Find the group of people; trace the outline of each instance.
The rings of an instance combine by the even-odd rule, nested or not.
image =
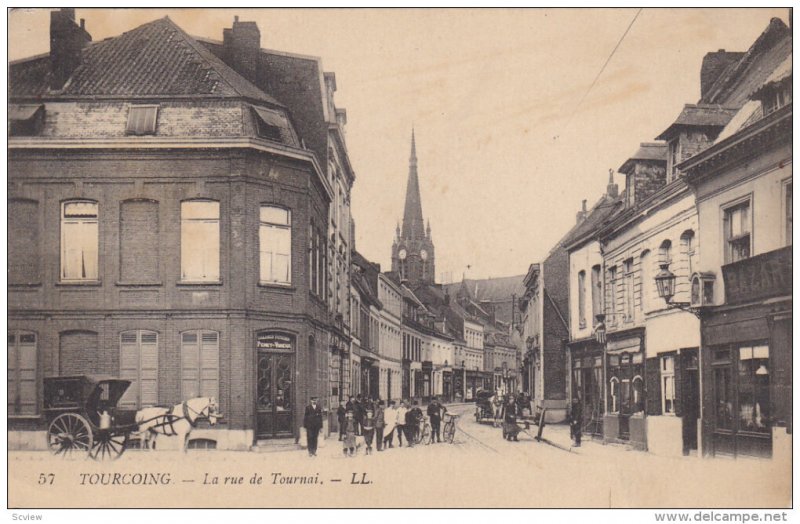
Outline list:
[[[394,447],[395,434],[397,438],[398,447],[403,447],[404,436],[408,447],[413,447],[422,428],[425,416],[418,400],[385,401],[380,399],[376,401],[360,395],[341,401],[336,411],[339,429],[339,440],[343,445],[344,456],[354,456],[357,450],[356,437],[363,436],[366,456],[372,454],[374,445],[378,452]],[[313,396],[303,418],[306,430],[309,456],[316,456],[318,433],[322,428],[322,412],[317,403],[317,398]],[[441,442],[441,421],[447,409],[434,397],[426,410],[432,433],[431,438],[432,442]]]

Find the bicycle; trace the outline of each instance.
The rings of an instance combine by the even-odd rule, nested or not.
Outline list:
[[[431,444],[432,440],[432,428],[429,417],[424,417],[420,422],[420,427],[416,433],[414,443],[417,444],[423,444],[427,445]]]
[[[444,414],[445,422],[443,432],[444,441],[451,444],[453,443],[456,430],[457,422],[460,416],[455,414],[446,413]]]

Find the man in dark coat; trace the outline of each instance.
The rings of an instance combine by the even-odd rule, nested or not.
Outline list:
[[[337,418],[339,426],[339,441],[342,441],[344,439],[345,431],[345,426],[346,412],[347,410],[345,401],[341,400],[338,408],[337,409]]]
[[[309,405],[305,409],[303,426],[306,430],[307,436],[307,443],[309,456],[316,456],[319,432],[322,428],[322,410],[318,403],[317,397],[311,397]]]
[[[427,413],[430,421],[432,434],[431,438],[431,442],[441,442],[440,429],[441,424],[442,408],[438,401],[438,397],[434,397],[427,409]]]
[[[581,447],[582,429],[583,418],[582,413],[582,406],[578,399],[573,399],[572,406],[570,413],[569,420],[570,434],[573,440],[575,447]]]
[[[382,451],[383,447],[384,433],[385,423],[384,404],[384,400],[379,400],[375,409],[375,421],[376,443],[377,451]]]

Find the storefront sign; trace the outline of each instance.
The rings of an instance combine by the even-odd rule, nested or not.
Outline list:
[[[265,333],[263,334],[259,334],[257,338],[257,348],[262,349],[287,350],[293,350],[293,340],[290,336],[281,334],[271,333]]]
[[[770,297],[788,295],[792,294],[792,254],[791,247],[786,247],[723,266],[722,270],[727,304],[736,304],[754,301]]]

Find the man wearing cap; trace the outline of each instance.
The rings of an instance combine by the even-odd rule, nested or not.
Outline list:
[[[322,410],[318,403],[318,397],[311,397],[309,405],[305,409],[303,426],[306,429],[308,450],[309,456],[316,456],[319,432],[322,428]]]

